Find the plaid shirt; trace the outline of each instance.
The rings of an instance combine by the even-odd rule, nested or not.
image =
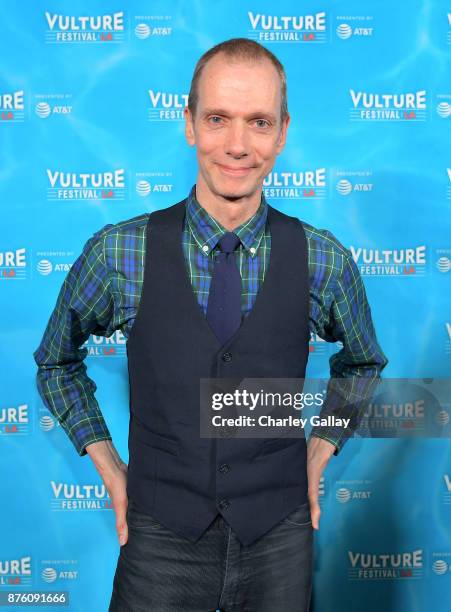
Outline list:
[[[81,346],[91,334],[108,337],[119,329],[127,339],[138,309],[142,287],[146,245],[146,228],[149,212],[115,224],[107,224],[90,237],[65,278],[41,341],[33,356],[38,366],[37,379],[38,390],[45,405],[57,419],[81,456],[86,455],[86,445],[102,440],[112,439],[94,394],[97,386],[88,375],[84,359],[89,351]],[[380,372],[388,362],[377,341],[363,282],[350,252],[328,230],[320,230],[302,221],[307,238],[310,281],[310,331],[330,342],[341,341],[344,347],[329,359],[331,377],[379,378]],[[200,307],[205,315],[218,240],[226,230],[198,203],[194,184],[187,199],[182,241],[189,276]],[[263,192],[259,208],[251,218],[234,230],[242,241],[237,250],[237,261],[242,279],[242,313],[245,317],[252,308],[258,291],[265,277],[270,255],[271,239],[267,218],[267,204]],[[312,434],[326,439],[336,445],[336,455],[345,441],[343,433],[330,428],[319,427],[312,430]],[[333,401],[332,395],[322,410],[340,417],[340,400]]]

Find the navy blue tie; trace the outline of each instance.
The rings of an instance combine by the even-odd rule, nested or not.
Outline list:
[[[221,238],[218,243],[220,251],[215,262],[209,293],[206,317],[215,334],[223,346],[234,334],[241,324],[241,276],[235,258],[234,252],[240,243],[239,237],[234,232],[226,232]]]

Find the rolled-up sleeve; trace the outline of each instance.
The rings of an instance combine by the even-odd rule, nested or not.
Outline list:
[[[332,415],[338,418],[350,417],[355,428],[358,424],[365,402],[371,395],[383,369],[388,364],[388,360],[380,347],[373,324],[371,312],[362,278],[349,250],[343,248],[341,269],[335,281],[331,283],[333,296],[328,310],[324,329],[318,334],[329,342],[341,341],[343,346],[339,351],[331,356],[329,360],[331,380],[328,387],[325,403],[321,411],[320,417]],[[341,427],[314,427],[311,434],[326,439],[336,446],[335,456],[353,431],[346,431]],[[335,379],[348,379],[341,382]]]
[[[112,439],[95,396],[96,384],[88,375],[84,360],[88,352],[86,348],[80,348],[91,334],[109,337],[114,331],[112,326],[114,302],[110,286],[110,279],[106,265],[104,252],[105,232],[112,224],[108,224],[95,233],[85,244],[81,253],[70,269],[63,283],[40,343],[32,355],[38,367],[37,376],[37,388],[44,404],[55,417],[71,440],[80,456],[87,455],[86,446],[96,441]]]

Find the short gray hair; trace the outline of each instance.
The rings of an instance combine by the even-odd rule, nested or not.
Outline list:
[[[232,38],[216,45],[203,54],[196,64],[191,83],[188,99],[188,107],[193,117],[195,116],[198,102],[198,84],[202,71],[209,60],[219,53],[223,53],[226,57],[240,60],[257,61],[268,59],[275,67],[279,75],[281,83],[281,103],[280,116],[282,123],[288,115],[286,74],[283,66],[274,54],[263,46],[255,41],[245,38]]]

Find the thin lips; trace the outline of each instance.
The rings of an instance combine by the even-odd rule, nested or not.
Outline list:
[[[250,169],[253,167],[234,167],[226,166],[222,164],[219,164],[219,165],[228,170],[233,170],[231,171],[237,170],[241,170]]]

